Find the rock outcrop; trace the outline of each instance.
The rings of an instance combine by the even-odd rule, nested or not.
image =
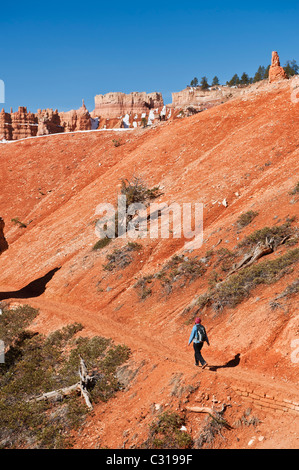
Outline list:
[[[163,101],[162,94],[156,92],[148,94],[144,92],[133,92],[129,94],[114,92],[103,95],[95,95],[95,108],[93,112],[93,116],[108,119],[118,118],[127,114],[136,114],[147,113],[152,109],[157,109],[162,108],[164,104]]]
[[[272,51],[272,62],[269,71],[269,83],[271,83],[277,81],[288,79],[288,77],[284,69],[280,65],[280,61],[278,53],[276,51]]]
[[[38,129],[37,135],[46,135],[55,133],[64,132],[64,129],[60,121],[60,116],[57,110],[54,111],[51,109],[40,110],[40,109],[37,111]]]
[[[27,107],[19,107],[17,112],[13,112],[7,113],[3,109],[0,114],[0,139],[11,140],[15,140],[23,138],[30,137],[37,135],[38,126],[37,117],[32,113],[27,111]]]
[[[4,229],[5,225],[4,221],[0,216],[0,255],[5,251],[8,249],[8,244],[5,238],[4,233]]]
[[[92,119],[83,101],[82,106],[77,110],[73,110],[66,112],[60,112],[50,109],[38,110],[36,114],[27,111],[27,107],[19,107],[18,112],[14,112],[6,113],[3,108],[0,114],[0,140],[16,140],[29,137],[81,130],[90,130],[92,125]]]
[[[12,140],[12,130],[11,119],[11,115],[10,113],[6,113],[4,109],[0,112],[0,141],[4,139],[7,140]]]
[[[244,89],[240,88],[234,88],[226,86],[215,86],[203,91],[200,87],[188,87],[181,91],[172,93],[172,107],[181,109],[186,111],[189,106],[193,107],[195,111],[201,111],[205,109],[208,109],[216,105],[218,105],[242,93]]]
[[[73,110],[66,112],[59,112],[60,120],[60,124],[62,127],[64,132],[71,132],[81,130],[91,130],[91,117],[85,105],[83,99],[82,106],[77,110]]]

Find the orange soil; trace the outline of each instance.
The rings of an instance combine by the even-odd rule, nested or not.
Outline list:
[[[40,314],[33,327],[46,333],[70,322],[79,321],[85,326],[85,334],[111,337],[117,343],[126,343],[131,349],[130,367],[138,372],[128,387],[108,403],[97,405],[83,430],[75,436],[77,448],[140,446],[147,436],[148,426],[161,409],[185,410],[188,406],[204,404],[211,407],[213,395],[219,403],[231,404],[224,416],[232,425],[251,407],[251,415],[260,418],[259,426],[235,426],[214,441],[214,446],[224,448],[247,448],[250,440],[255,437],[249,448],[298,448],[298,415],[256,408],[236,393],[233,387],[237,384],[272,394],[278,399],[298,400],[298,363],[291,362],[292,340],[299,338],[299,320],[296,296],[281,300],[282,308],[272,310],[268,303],[298,276],[298,267],[274,284],[256,288],[247,300],[234,309],[225,309],[219,314],[208,308],[201,314],[212,345],[204,348],[203,353],[209,363],[219,367],[216,371],[195,369],[192,348],[187,346],[191,325],[182,313],[195,297],[207,290],[209,274],[167,296],[157,289],[145,301],[140,301],[133,286],[140,277],[158,272],[166,261],[176,253],[202,257],[219,242],[217,249],[224,247],[232,250],[241,239],[256,229],[283,223],[287,218],[298,214],[298,197],[289,194],[298,181],[299,105],[291,102],[291,81],[259,87],[241,97],[189,118],[162,123],[155,127],[120,133],[123,145],[114,148],[115,132],[62,134],[1,145],[1,185],[0,214],[6,223],[5,234],[10,249],[0,256],[0,292],[18,290],[56,267],[60,267],[40,297],[16,301],[40,308]],[[119,238],[99,252],[91,251],[96,239],[94,228],[96,206],[102,202],[115,203],[122,178],[129,178],[140,175],[150,188],[159,184],[164,193],[159,202],[204,202],[204,244],[190,254],[180,239],[137,240],[144,248],[134,255],[134,261],[124,270],[113,273],[102,270],[108,253],[128,242]],[[187,411],[187,427],[195,439],[205,422],[206,415]],[[239,214],[253,209],[259,214],[250,225],[239,232],[235,224]],[[240,353],[240,363],[234,367],[221,367],[236,356]],[[16,217],[28,225],[25,230],[10,221]],[[285,246],[267,258],[271,259],[286,251]],[[197,390],[188,393],[188,384]],[[220,204],[226,198],[229,207]]]

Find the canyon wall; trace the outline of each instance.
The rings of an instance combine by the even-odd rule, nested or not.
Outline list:
[[[162,108],[164,104],[162,94],[156,92],[147,94],[146,92],[133,92],[129,94],[118,92],[114,92],[103,95],[95,95],[95,108],[93,114],[96,117],[113,118],[117,118],[129,114],[136,114],[147,113],[152,109]]]
[[[202,90],[201,87],[188,87],[181,91],[172,93],[172,107],[181,109],[190,107],[194,107],[196,111],[201,111],[222,103],[232,98],[237,96],[242,93],[243,89],[235,87],[236,88],[225,86],[215,86],[210,88],[206,90]]]

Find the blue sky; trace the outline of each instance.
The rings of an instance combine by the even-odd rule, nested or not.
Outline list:
[[[33,0],[29,2],[18,1],[1,3],[0,10],[0,77],[5,83],[5,104],[0,106],[9,111],[10,107],[26,106],[33,112],[47,107],[64,111],[80,107],[83,98],[90,112],[94,107],[94,96],[112,91],[121,91],[127,93],[133,91],[162,92],[165,103],[171,102],[171,93],[183,89],[196,75],[199,79],[206,74],[210,82],[216,74],[223,84],[236,73],[240,75],[245,71],[252,77],[260,64],[266,66],[270,63],[272,50],[278,50],[283,66],[288,59],[295,59],[299,64],[299,1],[251,1],[247,2],[225,1],[144,1],[95,1],[83,2],[55,0],[48,2]]]

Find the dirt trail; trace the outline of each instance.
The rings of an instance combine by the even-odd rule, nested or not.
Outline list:
[[[273,408],[267,408],[268,404],[258,401],[265,398],[270,403],[295,403],[298,396],[297,384],[283,383],[281,378],[242,366],[237,354],[227,360],[227,355],[213,345],[204,347],[203,353],[211,367],[203,370],[194,366],[192,345],[187,346],[188,335],[182,338],[179,331],[176,336],[167,339],[167,333],[163,329],[160,335],[152,336],[150,330],[138,325],[130,327],[97,312],[92,312],[76,306],[41,298],[28,300],[29,304],[40,310],[40,314],[33,326],[39,331],[47,333],[70,322],[81,322],[90,336],[97,335],[111,338],[117,343],[125,343],[131,350],[132,354],[128,367],[137,372],[136,378],[126,392],[121,393],[110,403],[96,405],[92,417],[76,439],[76,448],[92,448],[105,445],[115,448],[133,446],[139,446],[147,437],[146,431],[155,414],[152,410],[162,402],[166,411],[170,400],[171,407],[185,411],[187,406],[198,405],[198,393],[193,394],[186,400],[176,399],[174,388],[180,386],[199,388],[203,392],[212,390],[220,402],[227,403],[228,394],[234,396],[238,407],[251,406],[263,418],[258,433],[267,435],[266,442],[255,440],[255,447],[278,448],[298,446],[298,437],[295,416]],[[236,430],[226,437],[234,447],[245,447],[250,440],[247,433]],[[279,421],[289,427],[287,441],[278,441],[272,426]],[[132,428],[133,422],[135,431],[130,440],[125,438]],[[248,390],[255,398],[249,399]],[[216,410],[220,405],[212,405]],[[267,429],[271,422],[271,432]],[[148,426],[143,424],[148,421]],[[279,418],[277,411],[281,413]]]
[[[298,262],[272,284],[259,285],[235,308],[216,312],[209,308],[202,310],[203,322],[208,330],[211,347],[204,347],[203,354],[214,369],[202,371],[194,366],[192,346],[187,346],[191,328],[182,312],[198,296],[208,290],[219,249],[234,252],[240,241],[255,230],[282,224],[298,215],[298,195],[291,193],[298,180],[299,107],[290,101],[291,83],[260,85],[256,91],[186,119],[178,119],[156,127],[122,134],[122,145],[116,148],[113,144],[114,132],[96,132],[54,136],[50,138],[34,139],[1,146],[1,173],[0,216],[5,220],[5,234],[9,247],[0,257],[0,292],[6,300],[12,290],[20,296],[16,301],[40,308],[40,315],[32,327],[45,333],[76,321],[84,325],[83,334],[105,336],[130,347],[132,354],[129,365],[135,374],[127,388],[110,403],[98,405],[83,434],[76,435],[76,447],[93,447],[98,444],[113,447],[137,445],[145,439],[149,424],[156,415],[155,405],[183,411],[188,404],[202,403],[200,392],[209,390],[209,404],[213,395],[223,404],[230,395],[233,406],[227,412],[232,421],[250,404],[263,417],[267,441],[257,441],[257,446],[278,445],[278,436],[287,447],[297,446],[296,414],[283,410],[298,400],[298,365],[291,362],[292,341],[299,336],[298,304],[296,295],[280,298],[277,308],[271,308],[274,299],[298,278]],[[164,192],[158,202],[202,202],[204,206],[204,244],[196,250],[186,249],[182,240],[139,240],[142,247],[126,270],[107,272],[103,267],[114,248],[122,248],[127,241],[117,240],[98,252],[92,249],[97,240],[94,231],[97,205],[101,202],[115,203],[122,180],[140,174],[150,188],[159,185]],[[154,282],[153,293],[141,301],[133,287],[137,280],[149,274],[156,275],[173,255],[182,254],[187,257],[205,258],[209,251],[215,253],[205,275],[182,287],[174,287],[170,295],[164,295],[162,285]],[[229,447],[246,445],[252,428],[235,430],[223,445]],[[60,268],[35,298],[28,298],[28,285],[44,277],[58,267]],[[239,215],[253,210],[259,213],[248,226],[238,229],[236,222]],[[266,258],[273,260],[293,247],[284,246]],[[194,433],[200,423],[199,417],[187,416]],[[22,228],[15,222],[16,218],[27,226]],[[195,390],[187,398],[189,385]],[[217,267],[220,278],[226,274]],[[284,429],[292,429],[292,435]]]

